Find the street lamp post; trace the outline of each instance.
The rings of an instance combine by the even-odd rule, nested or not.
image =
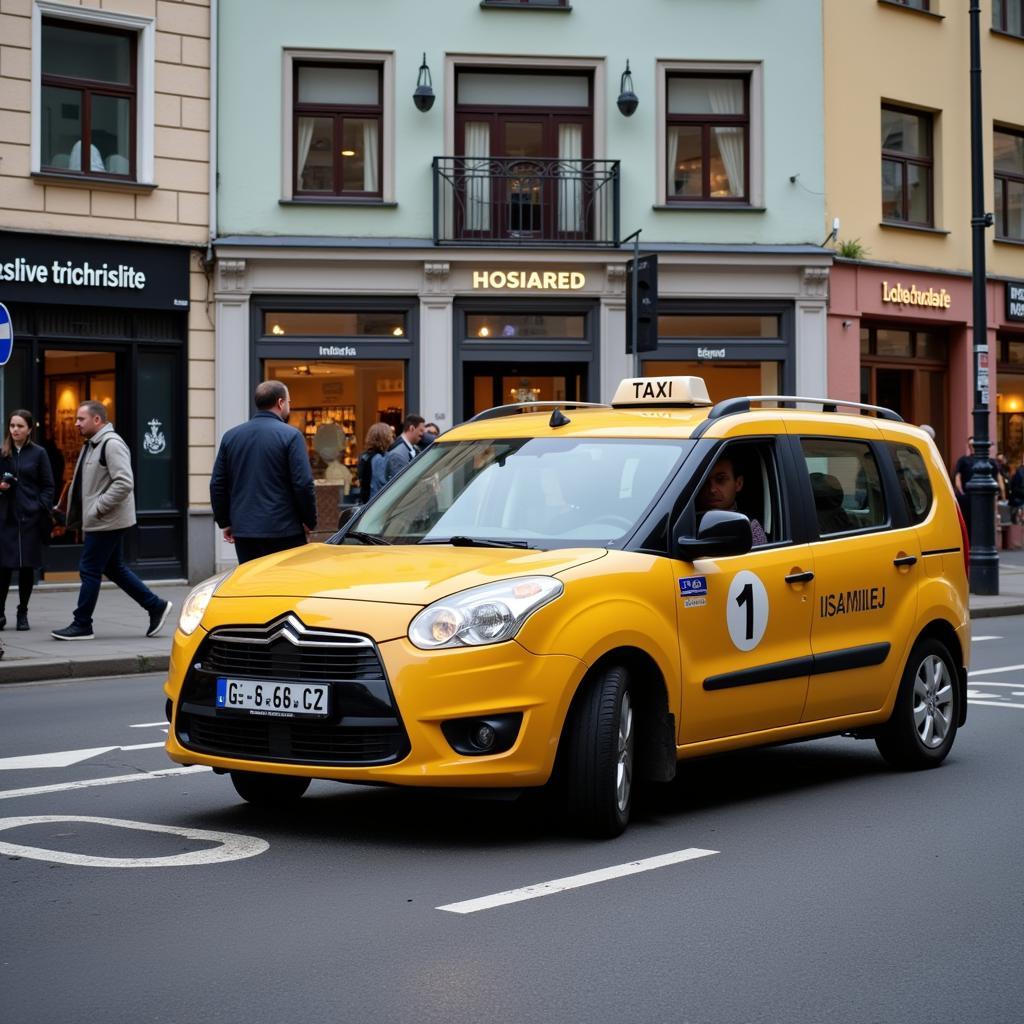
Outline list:
[[[998,555],[995,546],[995,525],[997,486],[994,474],[995,466],[989,456],[990,443],[989,422],[989,357],[986,290],[985,229],[993,223],[992,215],[984,212],[984,179],[980,33],[980,0],[971,0],[969,9],[970,27],[970,84],[973,282],[973,367],[974,371],[973,444],[974,463],[970,479],[965,488],[971,520],[970,592],[979,595],[995,595],[999,592]]]

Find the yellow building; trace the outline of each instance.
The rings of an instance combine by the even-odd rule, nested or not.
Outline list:
[[[824,0],[826,210],[829,229],[839,217],[838,256],[830,284],[828,356],[830,394],[895,407],[908,421],[933,425],[940,449],[949,464],[965,451],[973,407],[970,57],[968,4],[957,0]],[[990,405],[994,444],[1014,465],[1024,458],[1024,0],[981,0],[981,35],[985,209],[995,213],[995,223],[986,233]]]

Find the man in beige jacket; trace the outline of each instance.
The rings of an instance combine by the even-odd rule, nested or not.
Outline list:
[[[93,640],[92,617],[99,594],[101,578],[104,574],[138,603],[149,616],[148,636],[154,636],[162,628],[172,605],[151,591],[125,564],[123,556],[123,538],[128,529],[136,523],[130,450],[108,420],[106,408],[99,401],[88,401],[78,408],[76,424],[85,441],[75,469],[68,503],[67,524],[70,529],[83,529],[84,543],[80,566],[81,586],[72,624],[51,634],[56,640]]]

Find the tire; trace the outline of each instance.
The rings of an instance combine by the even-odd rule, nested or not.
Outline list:
[[[595,837],[612,838],[621,834],[628,824],[632,807],[635,752],[635,709],[627,670],[621,666],[611,665],[592,678],[574,704],[568,725],[564,771],[565,798],[569,818],[577,829]]]
[[[890,765],[903,770],[917,770],[937,767],[945,759],[955,739],[960,712],[960,692],[955,666],[947,648],[936,639],[922,639],[916,643],[907,662],[890,719],[878,734],[875,741],[880,753]]]
[[[232,783],[238,794],[249,803],[255,806],[266,808],[283,808],[295,802],[303,796],[309,786],[311,779],[303,777],[236,771],[230,773]]]

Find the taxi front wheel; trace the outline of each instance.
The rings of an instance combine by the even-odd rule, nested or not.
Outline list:
[[[905,668],[891,718],[876,737],[876,744],[883,757],[895,767],[910,770],[936,767],[946,758],[955,738],[960,710],[956,671],[947,648],[937,640],[926,638],[915,644]]]
[[[635,744],[635,724],[634,707],[628,673],[622,666],[612,665],[597,674],[590,680],[574,705],[568,726],[565,765],[565,793],[568,815],[576,827],[589,834],[611,839],[622,833],[629,821],[632,799]]]
[[[311,780],[309,778],[238,771],[234,771],[230,773],[232,783],[238,794],[246,801],[256,806],[267,808],[278,808],[286,806],[302,797],[308,788]]]

